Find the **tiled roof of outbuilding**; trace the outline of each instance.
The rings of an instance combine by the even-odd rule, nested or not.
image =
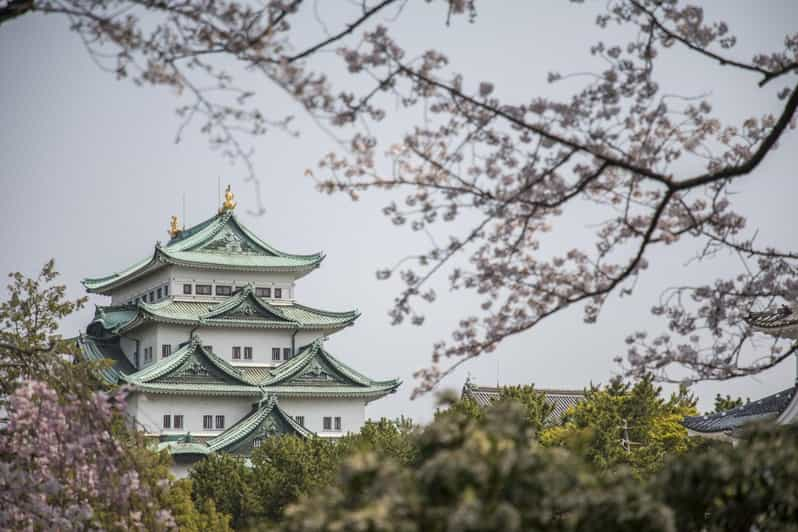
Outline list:
[[[536,391],[543,393],[545,397],[546,402],[554,408],[546,419],[546,423],[550,423],[555,424],[559,422],[568,409],[583,400],[585,396],[584,391],[578,390],[550,389],[536,389]],[[478,405],[484,407],[490,404],[498,398],[502,389],[501,387],[494,387],[478,386],[472,383],[468,382],[464,385],[462,395],[469,397],[475,401]]]
[[[685,417],[682,424],[689,430],[700,433],[734,432],[749,423],[777,418],[789,405],[798,387],[794,386],[785,390],[727,411],[711,414]]]

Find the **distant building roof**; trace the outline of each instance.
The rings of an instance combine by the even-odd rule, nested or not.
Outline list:
[[[544,421],[549,424],[555,424],[560,421],[568,409],[577,404],[585,398],[585,393],[581,390],[547,389],[536,389],[536,391],[543,393],[545,397],[546,402],[554,408]],[[468,397],[475,401],[479,406],[484,407],[489,405],[499,397],[502,387],[496,387],[478,386],[468,380],[464,385],[462,392],[462,397]]]
[[[798,338],[798,309],[785,305],[761,312],[752,312],[744,320],[755,329],[771,335]]]
[[[791,404],[796,402],[797,385],[780,392],[729,410],[719,413],[696,416],[689,416],[684,418],[683,425],[695,435],[723,435],[732,437],[747,424],[760,421],[773,420],[780,422],[790,422],[792,419],[782,419],[782,415],[789,412]],[[794,417],[791,413],[790,418]]]

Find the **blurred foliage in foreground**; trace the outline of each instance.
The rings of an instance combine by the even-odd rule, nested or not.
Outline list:
[[[316,531],[534,531],[643,531],[798,530],[798,428],[756,427],[740,445],[689,439],[679,421],[683,415],[695,412],[694,399],[682,391],[667,398],[647,378],[634,385],[617,384],[589,390],[586,400],[571,410],[559,426],[545,426],[539,393],[531,387],[519,387],[483,410],[470,401],[443,396],[444,407],[427,427],[416,427],[407,421],[367,423],[362,433],[334,442],[320,439],[302,440],[290,436],[270,439],[254,454],[250,467],[240,458],[216,455],[196,465],[191,474],[196,500],[214,500],[219,509],[233,516],[233,526],[245,530]]]

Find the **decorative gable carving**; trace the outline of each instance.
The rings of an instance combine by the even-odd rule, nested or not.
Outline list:
[[[271,321],[288,321],[282,317],[266,309],[261,305],[252,300],[252,295],[242,301],[239,305],[214,317],[214,319],[267,319]]]
[[[211,251],[229,253],[258,253],[263,254],[263,251],[248,239],[247,237],[231,227],[227,226],[221,231],[215,237],[200,248],[201,251]]]
[[[343,385],[350,384],[349,380],[345,378],[323,361],[316,357],[302,370],[285,384],[289,385],[334,385],[338,384]]]
[[[256,446],[256,441],[261,441],[268,438],[284,435],[296,434],[295,430],[285,421],[275,408],[266,417],[247,437],[225,448],[226,452],[248,456]]]
[[[154,382],[177,384],[239,384],[233,378],[217,368],[201,351],[197,350],[184,362],[174,370],[164,376],[157,378]]]
[[[192,358],[189,362],[182,367],[177,372],[173,373],[175,377],[188,377],[188,378],[200,376],[201,377],[206,377],[210,376],[210,373],[206,367],[201,364],[198,360]]]

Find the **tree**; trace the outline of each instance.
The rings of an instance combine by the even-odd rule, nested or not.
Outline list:
[[[666,467],[656,480],[653,489],[659,499],[676,509],[677,529],[685,531],[757,530],[766,531],[796,530],[798,519],[798,431],[795,427],[771,426],[754,427],[738,446],[720,445],[682,456]]]
[[[207,457],[194,465],[190,471],[191,493],[195,506],[201,507],[210,500],[218,510],[232,517],[231,525],[235,529],[241,529],[254,517],[261,514],[260,503],[255,491],[256,483],[256,475],[252,468],[247,465],[242,457],[222,453],[218,453]]]
[[[528,423],[532,426],[536,434],[542,431],[547,418],[554,408],[551,404],[547,403],[545,393],[535,390],[534,385],[511,385],[500,388],[495,402],[505,404],[511,402],[515,402],[522,406],[526,414]],[[478,420],[483,420],[487,412],[467,395],[459,398],[452,396],[441,396],[442,402],[448,406],[445,410],[439,410],[435,415],[465,415]]]
[[[733,398],[729,395],[723,396],[718,393],[715,398],[714,403],[714,409],[712,413],[718,413],[730,410],[742,405],[750,401],[750,400],[743,401],[742,397]]]
[[[367,420],[358,433],[348,435],[338,441],[337,445],[343,449],[343,454],[350,455],[360,451],[369,451],[374,453],[381,459],[390,459],[399,465],[409,465],[416,462],[418,451],[416,441],[417,434],[420,429],[411,419],[404,417],[394,420],[383,418],[376,421]]]
[[[228,531],[229,517],[219,514],[212,503],[205,504],[198,509],[192,504],[190,484],[172,479],[169,473],[171,460],[167,453],[156,454],[147,448],[142,435],[129,431],[123,422],[124,392],[119,390],[110,394],[103,392],[62,398],[44,382],[28,381],[18,387],[8,400],[9,422],[0,434],[0,529],[71,530],[107,529],[112,530],[183,530],[189,532]]]
[[[276,530],[312,532],[343,530],[397,531],[513,531],[517,530],[578,531],[631,530],[653,531],[794,530],[798,519],[798,430],[794,427],[760,427],[734,447],[725,444],[670,456],[658,474],[638,480],[624,464],[599,472],[569,450],[538,445],[522,405],[512,402],[492,404],[482,420],[456,409],[437,418],[417,436],[419,453],[417,462],[404,466],[365,450],[347,458],[335,482],[288,507]]]
[[[7,299],[0,301],[0,397],[10,395],[23,379],[36,379],[46,382],[60,392],[80,393],[88,389],[83,385],[92,380],[90,368],[85,364],[76,364],[72,357],[77,353],[74,341],[65,340],[57,333],[60,320],[83,306],[87,299],[83,297],[73,301],[65,299],[66,286],[52,284],[59,275],[51,258],[35,278],[28,278],[19,272],[10,273],[11,282],[7,287]]]
[[[638,476],[648,476],[662,468],[667,458],[685,453],[694,447],[681,423],[684,416],[696,414],[694,398],[682,390],[665,400],[660,387],[654,386],[652,377],[648,376],[632,386],[616,380],[605,388],[593,387],[587,391],[585,400],[577,404],[566,414],[563,425],[546,430],[541,436],[542,443],[549,446],[564,446],[580,454],[600,470],[612,470],[623,464],[631,467]]]
[[[106,390],[94,373],[100,364],[88,364],[78,360],[74,341],[64,340],[57,332],[60,319],[82,306],[86,298],[71,301],[65,300],[65,286],[52,284],[58,274],[51,259],[37,277],[29,280],[20,273],[10,274],[9,297],[0,303],[0,394],[7,398],[8,424],[0,430],[0,490],[3,503],[0,512],[0,528],[57,530],[115,529],[182,530],[196,532],[229,530],[227,516],[217,513],[212,503],[197,508],[192,504],[190,483],[172,480],[169,470],[171,459],[167,453],[155,453],[149,449],[143,436],[127,427],[124,413],[125,391],[117,388]]]
[[[123,396],[99,392],[89,399],[73,399],[62,403],[54,390],[42,383],[28,381],[12,394],[8,403],[9,417],[8,426],[0,432],[0,492],[3,502],[0,512],[0,527],[8,529],[63,530],[83,530],[92,528],[165,530],[176,528],[173,514],[159,505],[156,490],[166,490],[168,482],[161,486],[143,483],[135,462],[110,432],[113,419],[123,401]]]
[[[312,43],[299,44],[294,24],[299,12],[313,7],[299,0],[253,4],[235,0],[216,2],[7,0],[0,5],[0,26],[35,12],[62,15],[98,63],[118,77],[140,84],[169,87],[191,99],[178,109],[182,120],[177,134],[194,122],[225,155],[245,162],[250,179],[255,179],[247,138],[274,129],[290,129],[290,116],[268,116],[251,104],[251,88],[237,85],[226,68],[230,60],[281,88],[319,122],[340,132],[340,151],[321,157],[318,186],[322,191],[347,193],[354,199],[371,188],[407,192],[383,209],[393,222],[416,231],[441,231],[444,237],[396,266],[378,271],[380,279],[398,273],[405,285],[392,309],[393,323],[425,321],[419,304],[437,299],[428,281],[448,268],[450,288],[471,290],[483,299],[482,313],[462,317],[450,340],[434,344],[432,367],[419,372],[421,392],[431,388],[460,363],[495,349],[505,338],[528,330],[573,305],[582,307],[586,323],[595,322],[609,297],[631,294],[655,250],[682,240],[694,243],[700,261],[710,261],[725,251],[737,254],[745,261],[738,271],[725,271],[711,283],[674,287],[652,306],[652,314],[664,318],[666,333],[650,336],[641,330],[629,336],[624,368],[631,377],[652,373],[661,380],[721,379],[749,374],[774,366],[798,349],[794,340],[775,339],[767,353],[752,360],[745,353],[753,333],[743,320],[751,310],[798,297],[795,248],[761,244],[755,229],[746,226],[746,212],[736,210],[731,188],[747,176],[760,173],[765,162],[794,125],[798,99],[798,34],[785,35],[783,46],[772,50],[743,50],[725,21],[708,21],[702,8],[677,0],[612,0],[595,19],[601,29],[619,28],[611,42],[596,42],[589,51],[607,64],[602,71],[587,74],[584,88],[559,101],[533,94],[515,101],[500,97],[493,82],[461,74],[438,46],[416,56],[394,37],[390,25],[407,3],[403,0],[372,0],[340,14],[347,20]],[[724,121],[713,111],[713,93],[735,87],[707,87],[706,95],[696,98],[668,90],[660,62],[664,56],[697,58],[709,68],[737,72],[759,91],[770,112],[750,111],[739,121]],[[562,216],[576,217],[585,204],[602,215],[592,246],[548,254],[541,251]],[[371,130],[391,114],[420,117],[400,139],[383,142]],[[445,24],[467,17],[478,24],[476,0],[429,2],[430,6],[446,6]],[[341,60],[331,67],[319,56],[335,48]],[[472,226],[456,236],[447,224],[456,219]],[[553,71],[548,79],[555,83],[565,77]],[[675,366],[687,369],[686,375],[669,372]]]
[[[530,425],[524,408],[516,402],[508,401],[491,405],[482,421],[458,410],[439,416],[418,437],[419,461],[411,466],[401,466],[390,460],[379,459],[374,453],[364,452],[353,456],[345,464],[336,482],[317,493],[301,498],[297,505],[289,507],[278,529],[286,531],[371,530],[376,531],[426,531],[463,530],[473,531],[568,530],[673,530],[668,510],[637,487],[624,472],[602,477],[589,475],[580,459],[562,450],[541,447],[534,440],[534,427]]]

